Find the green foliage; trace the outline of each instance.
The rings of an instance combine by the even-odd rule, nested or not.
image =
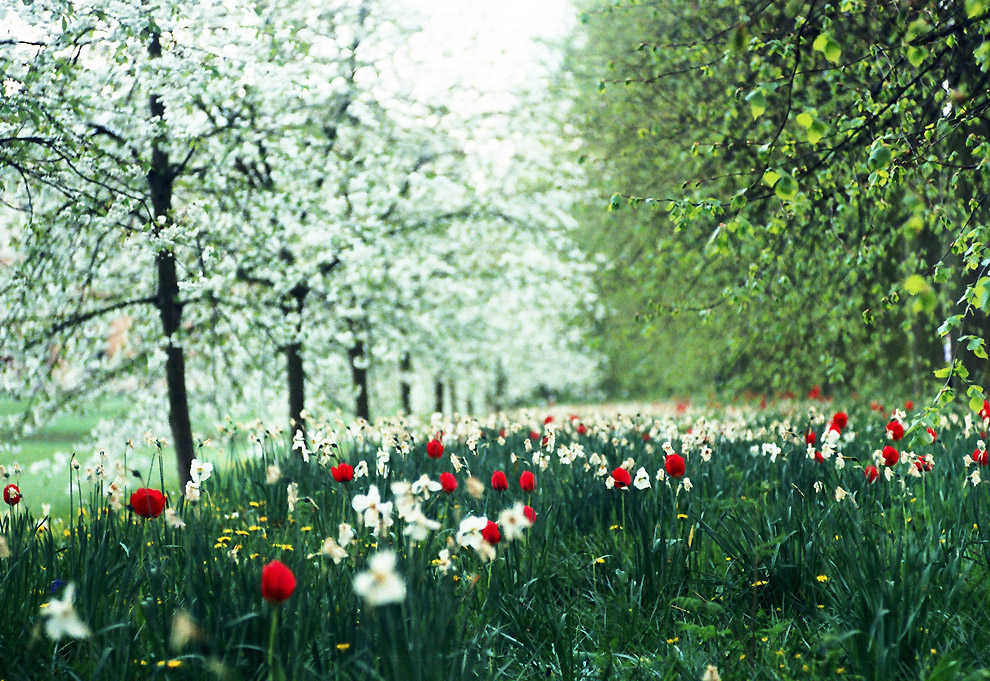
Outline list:
[[[896,3],[880,6],[856,1],[771,3],[755,8],[738,0],[718,0],[700,5],[586,1],[579,44],[569,56],[573,119],[593,198],[578,218],[582,245],[605,263],[597,278],[603,302],[614,314],[601,345],[615,366],[627,366],[630,355],[662,376],[646,386],[633,372],[619,372],[611,388],[618,393],[677,391],[681,370],[695,377],[694,386],[771,391],[811,387],[883,395],[936,388],[925,377],[954,357],[968,369],[969,379],[956,370],[946,377],[952,383],[987,378],[987,364],[958,337],[984,337],[990,293],[987,243],[986,138],[990,131],[981,113],[987,103],[986,2],[956,0],[941,4]],[[639,208],[604,217],[601,209],[607,196],[613,209],[626,200]]]

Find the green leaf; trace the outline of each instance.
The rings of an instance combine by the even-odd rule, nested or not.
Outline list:
[[[791,201],[796,197],[799,189],[796,179],[791,175],[787,173],[782,173],[780,178],[774,186],[776,196],[783,201]]]
[[[745,99],[750,105],[751,114],[754,120],[764,113],[767,107],[767,103],[765,93],[762,88],[757,88],[748,94]]]
[[[969,408],[975,412],[979,412],[983,407],[984,401],[982,397],[971,397],[969,400]]]
[[[621,208],[622,200],[621,195],[617,194],[613,194],[610,199],[608,206],[608,211],[613,212],[618,210]]]
[[[934,371],[935,377],[940,379],[947,378],[951,371],[951,367],[944,367]]]
[[[910,295],[917,295],[923,292],[930,290],[930,285],[924,278],[917,274],[915,274],[908,277],[905,281],[903,286]]]
[[[815,120],[807,132],[808,141],[812,144],[817,144],[823,137],[826,131],[825,125],[821,121]]]
[[[923,63],[929,52],[925,48],[917,46],[908,46],[906,52],[906,56],[910,64],[916,68],[918,68]]]
[[[816,39],[813,44],[813,49],[822,52],[827,60],[834,64],[838,64],[841,57],[841,48],[837,42],[827,33],[822,33]]]
[[[985,13],[987,9],[987,4],[986,0],[965,0],[965,10],[968,18],[974,18]]]
[[[871,171],[879,170],[885,167],[890,163],[891,157],[891,151],[889,146],[882,144],[876,144],[868,160],[868,164]]]
[[[811,127],[814,122],[814,118],[809,112],[805,111],[797,115],[796,120],[798,124],[807,129]]]
[[[771,187],[779,180],[781,174],[771,170],[767,170],[762,179],[764,183]]]

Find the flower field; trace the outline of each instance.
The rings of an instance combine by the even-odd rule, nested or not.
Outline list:
[[[0,530],[0,679],[691,679],[957,679],[990,677],[990,495],[985,444],[989,405],[978,415],[934,417],[914,413],[838,412],[818,403],[768,410],[678,410],[532,413],[478,420],[393,421],[315,426],[294,438],[257,428],[226,433],[200,452],[184,494],[160,488],[162,458],[143,470],[132,471],[124,457],[99,468],[73,465],[70,518],[33,517],[20,501],[62,493],[22,487],[8,466]]]

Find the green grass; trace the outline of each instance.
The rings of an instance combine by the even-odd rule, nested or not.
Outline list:
[[[86,440],[93,428],[102,420],[117,417],[126,411],[125,400],[114,400],[92,405],[83,413],[62,414],[27,436],[15,438],[12,434],[0,431],[0,443],[12,445],[12,453],[0,462],[9,468],[15,461],[24,469],[17,482],[24,496],[24,503],[34,514],[40,514],[44,503],[50,504],[52,517],[67,517],[69,507],[67,494],[49,494],[53,488],[63,492],[68,488],[68,480],[64,468],[54,471],[52,466],[41,467],[36,464],[51,463],[58,452],[68,455],[75,453],[82,459],[88,459],[93,452]],[[0,418],[23,414],[26,403],[0,397]],[[167,468],[167,483],[174,487],[177,483],[177,475],[172,466]],[[139,455],[149,457],[155,452],[152,447],[143,446],[136,449]],[[13,481],[12,475],[7,481]]]
[[[803,440],[807,422],[783,423],[767,413],[749,416],[750,440],[742,423],[589,417],[585,436],[563,422],[545,469],[533,465],[525,444],[530,422],[498,443],[498,426],[447,438],[445,458],[433,461],[424,453],[429,433],[389,430],[409,453],[391,450],[389,479],[375,475],[374,459],[383,439],[377,430],[333,449],[335,459],[369,462],[372,476],[338,484],[315,457],[306,464],[282,442],[267,441],[263,457],[245,457],[243,438],[212,459],[219,466],[196,506],[171,497],[186,526],[180,529],[103,508],[103,490],[82,485],[71,503],[89,498],[88,514],[37,533],[35,520],[19,510],[0,526],[13,555],[0,561],[0,586],[5,614],[0,623],[0,679],[390,679],[410,681],[477,679],[700,679],[707,664],[718,666],[722,678],[767,680],[834,679],[949,681],[990,677],[990,485],[971,485],[964,461],[979,435],[949,429],[919,454],[933,454],[935,470],[914,478],[910,460],[894,466],[892,479],[868,484],[861,469],[883,443],[881,418],[865,413],[851,419],[858,439],[844,446],[845,467],[809,459]],[[460,458],[487,489],[479,499],[468,494],[467,470],[457,472],[458,490],[420,500],[422,512],[441,523],[423,542],[412,542],[401,519],[379,536],[358,526],[352,500],[375,483],[386,501],[396,501],[390,483],[453,471],[450,453]],[[495,519],[518,500],[535,508],[538,522],[517,541],[502,540],[492,563],[455,542],[460,521],[471,514]],[[353,581],[378,550],[395,550],[407,595],[401,603],[370,608],[354,591]],[[53,579],[76,584],[76,610],[94,632],[87,640],[51,642],[40,630]],[[262,566],[276,557],[287,564],[299,579],[296,592],[281,608],[269,665],[273,611],[258,591]],[[591,455],[603,455],[607,472],[630,458],[649,471],[650,489],[608,490]],[[655,479],[665,460],[659,444],[667,438],[686,458],[691,490]],[[339,522],[354,523],[358,536],[339,566],[319,554],[324,538],[337,535]],[[196,622],[197,636],[180,647],[169,644],[178,612]],[[456,571],[444,574],[434,563],[441,549],[452,550]],[[516,482],[524,469],[536,472],[537,490],[524,494]],[[495,493],[487,483],[496,469],[507,472],[510,489]],[[561,461],[561,445],[584,448],[572,464]],[[766,441],[782,447],[776,457],[750,450]],[[266,484],[266,466],[278,461],[281,480]],[[287,483],[297,484],[300,501],[289,511]],[[713,452],[707,462],[698,451],[704,432]],[[851,496],[835,500],[839,485]]]

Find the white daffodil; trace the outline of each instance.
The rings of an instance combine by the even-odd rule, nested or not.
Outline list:
[[[343,548],[331,537],[327,537],[324,541],[321,550],[322,555],[333,560],[334,564],[340,564],[340,562],[348,557],[347,551]]]
[[[202,483],[211,477],[214,467],[212,463],[204,462],[194,458],[191,463],[190,470],[190,476],[192,481],[196,483]]]
[[[442,486],[439,482],[431,480],[428,475],[423,474],[419,479],[412,483],[411,488],[411,493],[420,497],[424,500],[428,500],[433,492],[438,492],[442,490]]]
[[[298,488],[298,483],[289,483],[287,487],[287,499],[288,509],[290,513],[294,511],[295,507],[299,503]]]
[[[359,517],[364,525],[375,528],[373,532],[377,535],[381,529],[387,529],[392,523],[392,502],[383,503],[376,485],[371,485],[367,495],[355,495],[352,501],[352,508],[361,515]]]
[[[651,488],[650,477],[645,468],[646,467],[640,467],[637,472],[632,485],[637,489],[642,490]]]
[[[524,510],[525,506],[522,502],[518,502],[510,508],[503,510],[499,516],[498,524],[502,531],[502,537],[507,541],[512,541],[522,536],[524,530],[532,526],[532,522],[526,516]]]
[[[404,519],[407,525],[403,531],[404,535],[408,536],[415,541],[423,541],[428,537],[429,532],[438,530],[441,526],[440,523],[425,516],[422,512],[418,505],[412,511],[406,515]]]
[[[201,497],[201,490],[198,484],[190,480],[186,482],[184,493],[186,501],[192,503],[199,501]]]
[[[54,599],[47,604],[42,610],[42,616],[46,618],[45,629],[48,636],[54,641],[58,641],[67,636],[74,638],[86,638],[91,634],[88,626],[80,620],[73,607],[75,584],[68,584],[65,588],[62,600]]]
[[[266,484],[271,485],[277,484],[281,477],[281,471],[278,465],[268,465],[266,469]]]
[[[165,521],[167,525],[175,529],[186,528],[186,524],[175,509],[171,508],[167,508],[164,513],[165,517]]]
[[[441,572],[445,574],[456,569],[449,550],[445,548],[440,551],[438,558],[432,561],[433,565]]]
[[[488,519],[485,517],[470,516],[461,521],[456,536],[456,541],[460,546],[478,549],[483,540],[481,533],[487,525]]]
[[[355,538],[356,534],[351,525],[347,523],[340,523],[338,527],[338,534],[337,541],[340,546],[348,546]]]
[[[369,569],[356,575],[354,579],[354,588],[356,593],[363,598],[368,605],[375,606],[400,602],[405,599],[406,589],[403,579],[395,572],[396,556],[393,551],[385,551],[374,554],[369,561]]]

